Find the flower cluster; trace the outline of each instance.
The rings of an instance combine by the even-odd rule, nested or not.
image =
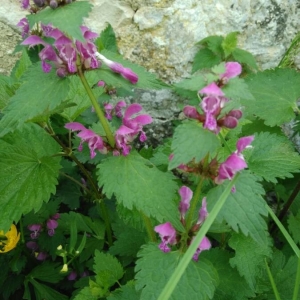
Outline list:
[[[104,105],[105,115],[108,120],[112,120],[112,116],[114,115],[119,118],[121,118],[123,117],[122,108],[126,107],[126,105],[125,101],[120,101],[114,106],[110,103],[105,103]]]
[[[49,6],[53,9],[57,8],[59,5],[63,5],[72,3],[72,0],[33,0],[33,4],[31,6],[30,4],[30,0],[20,0],[21,6],[24,9],[29,9],[29,10],[31,13],[36,12],[37,8],[44,8],[48,6]]]
[[[115,156],[121,154],[125,156],[129,154],[131,147],[130,143],[140,134],[139,140],[142,142],[146,141],[147,138],[145,133],[143,130],[143,126],[151,123],[152,119],[150,115],[144,114],[136,115],[142,110],[142,106],[139,104],[130,104],[124,112],[124,116],[122,120],[122,124],[115,134],[115,140],[116,142],[115,149],[112,149]],[[84,142],[88,143],[91,158],[94,158],[96,154],[95,150],[97,150],[103,154],[107,154],[110,147],[103,139],[103,138],[91,130],[86,128],[81,124],[77,122],[66,123],[65,128],[69,129],[73,131],[80,131],[77,135],[81,140],[78,150],[82,152],[82,145]],[[111,105],[106,104],[105,108],[106,112],[106,116],[110,119],[111,118],[113,109],[114,109],[114,114],[119,117],[122,117],[122,113],[121,109],[125,106],[125,101],[121,101],[116,104],[115,108]]]
[[[238,121],[242,116],[242,112],[238,109],[229,111],[229,112],[222,116],[221,113],[226,104],[229,100],[225,95],[221,88],[223,86],[228,83],[229,79],[237,76],[241,73],[242,69],[240,64],[236,62],[227,62],[225,65],[225,72],[219,76],[219,79],[217,83],[213,82],[208,85],[199,91],[199,94],[204,95],[204,97],[200,105],[204,114],[200,114],[195,107],[191,106],[184,106],[183,112],[186,116],[193,119],[197,119],[199,122],[203,123],[203,127],[215,133],[219,133],[221,127],[232,128],[230,129],[237,127]]]
[[[158,248],[164,252],[170,252],[171,250],[170,246],[178,244],[180,241],[180,234],[177,233],[170,222],[169,222],[156,226],[154,230],[160,235],[161,241]],[[193,193],[190,188],[186,187],[187,186],[182,186],[179,191],[181,198],[179,205],[180,218],[182,223],[185,224],[185,216],[190,206],[190,202],[193,196]],[[191,230],[193,235],[198,231],[200,227],[208,216],[206,205],[206,198],[203,198],[201,208],[200,208],[197,222],[194,225]],[[197,261],[200,253],[205,250],[209,250],[211,248],[211,244],[208,238],[204,237],[200,243],[193,257],[194,260]],[[187,242],[191,245],[193,238]]]
[[[20,233],[17,232],[17,229],[15,225],[13,224],[12,224],[8,232],[4,233],[1,229],[0,232],[0,253],[5,253],[15,248],[17,244],[20,239]]]

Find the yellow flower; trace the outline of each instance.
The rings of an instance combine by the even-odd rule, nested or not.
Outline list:
[[[5,253],[15,248],[17,244],[20,239],[20,233],[18,234],[16,226],[13,224],[12,224],[10,229],[5,235],[3,231],[0,231],[0,253]]]

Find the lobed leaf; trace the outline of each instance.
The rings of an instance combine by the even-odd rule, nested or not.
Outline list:
[[[95,40],[95,44],[97,47],[99,51],[102,51],[104,49],[108,50],[115,53],[118,53],[118,48],[114,31],[111,25],[109,23],[104,30],[101,33],[99,38]]]
[[[180,253],[176,251],[168,253],[164,253],[159,249],[157,244],[150,244],[143,246],[142,250],[138,253],[139,258],[136,264],[136,289],[141,291],[141,299],[146,300],[152,300],[157,299],[166,283],[178,264],[180,257]],[[181,278],[170,299],[175,300],[192,300],[212,299],[217,285],[219,281],[217,272],[212,264],[207,259],[202,259],[200,254],[200,258],[198,262],[191,261],[184,274]]]
[[[222,61],[221,57],[217,55],[212,51],[209,49],[200,49],[195,55],[192,67],[192,73],[193,73],[199,70],[212,68],[212,67],[221,63]]]
[[[296,243],[300,244],[300,230],[299,232],[300,224],[300,211],[298,211],[298,212],[295,216],[292,214],[289,215],[288,220],[288,227],[289,231],[291,234],[295,242]]]
[[[107,300],[140,300],[140,292],[136,291],[135,288],[135,284],[133,281],[129,281],[126,285],[121,286],[121,288],[117,289],[107,297]]]

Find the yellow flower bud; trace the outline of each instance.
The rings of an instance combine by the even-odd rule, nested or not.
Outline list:
[[[66,264],[64,264],[63,267],[60,272],[63,273],[68,272],[68,265]]]

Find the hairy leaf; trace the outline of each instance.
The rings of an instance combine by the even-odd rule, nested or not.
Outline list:
[[[0,228],[7,230],[13,221],[18,221],[23,213],[27,213],[33,209],[38,212],[44,200],[48,201],[51,194],[55,193],[55,186],[57,182],[58,173],[60,168],[60,157],[50,157],[58,152],[60,148],[45,131],[36,125],[30,124],[26,124],[22,131],[17,131],[13,134],[4,137],[0,142],[0,195],[1,199],[0,222]]]
[[[90,287],[84,287],[84,288],[80,290],[78,294],[77,293],[74,299],[75,300],[97,300],[98,298],[97,296],[92,294]]]
[[[293,238],[296,243],[300,244],[300,230],[299,232],[300,224],[300,212],[299,210],[296,216],[295,216],[292,214],[289,215],[288,220],[288,227],[291,234]]]
[[[66,78],[62,79],[56,75],[54,70],[49,73],[44,73],[41,68],[40,64],[35,64],[26,70],[22,77],[22,84],[3,111],[4,115],[0,122],[0,136],[2,136],[9,132],[22,127],[26,121],[27,121],[46,112],[53,110],[66,98],[69,88],[69,80]]]
[[[193,73],[199,70],[210,68],[221,63],[222,60],[220,56],[217,55],[212,51],[208,49],[200,49],[195,55],[192,67],[192,73]]]
[[[259,243],[265,244],[268,238],[267,229],[267,225],[263,217],[263,216],[267,216],[267,210],[265,206],[265,203],[261,195],[265,193],[261,185],[256,181],[256,177],[245,171],[239,175],[235,185],[236,191],[231,193],[227,199],[225,204],[216,219],[220,222],[224,219],[237,233],[240,230],[246,236],[250,235],[253,239]],[[225,184],[212,189],[207,193],[208,211],[210,211],[217,201],[225,188]]]
[[[177,187],[172,174],[161,172],[148,161],[135,152],[131,152],[129,156],[116,156],[106,159],[98,165],[98,184],[103,187],[103,191],[109,199],[114,194],[119,202],[120,202],[126,207],[130,209],[134,207],[148,216],[152,216],[161,222],[166,221],[172,222],[174,226],[181,227],[178,216],[178,210],[177,206],[173,200]]]
[[[300,79],[300,74],[296,71],[292,69],[279,69],[268,70],[251,75],[245,79],[250,91],[254,97],[253,101],[246,100],[241,103],[245,106],[246,110],[249,114],[254,114],[265,121],[265,124],[271,126],[280,125],[293,119],[295,115],[293,110],[297,110],[297,101],[300,96],[300,85],[298,84]]]
[[[58,263],[54,264],[49,262],[46,262],[40,265],[39,265],[32,270],[29,274],[30,277],[35,278],[39,280],[51,283],[56,283],[60,281],[63,277],[62,273],[60,273],[61,267]]]
[[[157,299],[165,285],[177,266],[180,258],[180,255],[178,251],[167,253],[162,252],[159,248],[157,244],[148,244],[140,251],[138,255],[141,258],[137,261],[136,268],[136,289],[142,291],[141,296],[143,300]],[[187,299],[200,300],[212,299],[215,289],[218,284],[218,275],[213,265],[207,259],[202,259],[200,254],[200,258],[198,262],[191,261],[176,287],[170,299],[175,300],[183,300]]]
[[[41,22],[44,24],[48,24],[50,23],[62,31],[67,35],[80,41],[84,42],[85,40],[82,35],[79,25],[83,23],[83,18],[88,16],[89,12],[91,11],[92,5],[87,1],[77,1],[67,5],[61,6],[55,9],[48,8],[44,9],[37,14],[33,14],[27,15],[28,21],[29,19],[30,28],[36,23]]]
[[[95,45],[97,45],[98,51],[102,51],[104,49],[108,50],[115,53],[118,53],[118,49],[117,45],[116,38],[114,31],[111,25],[109,23],[106,28],[102,31],[99,38],[95,40]]]
[[[219,277],[219,284],[214,295],[213,300],[246,300],[251,298],[255,296],[255,294],[250,288],[246,282],[244,278],[241,277],[236,269],[231,267],[228,260],[234,256],[229,252],[225,250],[215,248],[208,251],[204,251],[201,255],[201,259],[203,258],[209,260],[214,266],[218,273]],[[237,282],[239,283],[237,289]]]
[[[250,52],[237,48],[233,50],[232,55],[235,61],[239,62],[239,63],[247,65],[253,69],[256,70],[258,69],[255,58],[254,57]]]
[[[229,56],[235,49],[237,45],[237,38],[238,32],[231,32],[226,36],[222,42],[222,47],[224,51],[225,55],[225,57]]]
[[[270,258],[272,253],[270,246],[270,239],[267,239],[267,243],[259,243],[253,240],[250,236],[246,236],[239,234],[233,234],[229,241],[229,246],[235,250],[235,257],[230,259],[230,263],[232,267],[236,267],[241,275],[245,278],[251,289],[254,291],[256,286],[256,279],[262,275],[261,271],[264,266],[264,258]]]
[[[205,157],[208,153],[213,154],[220,147],[220,143],[217,136],[209,130],[203,128],[199,123],[192,121],[188,121],[177,127],[175,131],[173,139],[171,148],[173,152],[174,156],[169,163],[169,170],[177,167],[181,164],[185,164],[195,159],[195,162],[198,162]]]
[[[267,132],[262,132],[256,136],[252,144],[253,148],[248,158],[248,166],[250,170],[258,175],[263,177],[265,180],[277,183],[277,178],[288,178],[293,177],[291,173],[299,172],[300,166],[300,158],[299,154],[294,151],[293,147],[289,141],[285,136],[279,136],[275,134],[271,134]]]
[[[201,40],[201,41],[197,43],[206,47],[210,50],[217,55],[223,55],[222,43],[224,39],[222,36],[209,36],[205,38]]]
[[[140,300],[140,292],[136,291],[135,289],[135,285],[133,281],[128,281],[127,284],[116,290],[106,299],[109,300]]]

